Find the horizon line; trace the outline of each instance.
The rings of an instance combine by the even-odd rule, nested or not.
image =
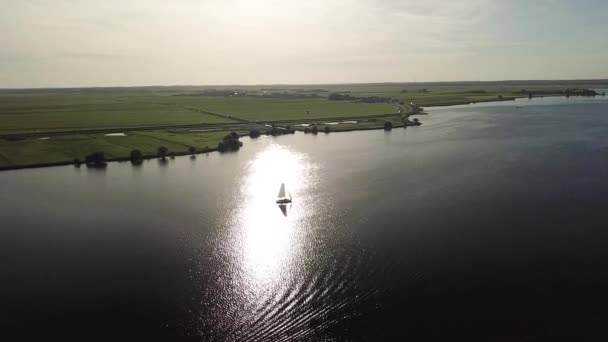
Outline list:
[[[577,82],[608,83],[608,78],[603,78],[579,79],[516,79],[494,80],[471,80],[449,81],[397,81],[375,82],[349,82],[327,83],[260,83],[240,84],[236,83],[216,84],[183,84],[161,85],[140,85],[108,86],[70,86],[14,87],[0,87],[0,91],[15,90],[51,90],[55,89],[59,90],[74,89],[112,89],[135,88],[165,88],[188,87],[227,87],[244,86],[248,87],[261,86],[329,86],[352,85],[363,85],[410,84],[448,84],[471,83],[506,83],[529,82]]]

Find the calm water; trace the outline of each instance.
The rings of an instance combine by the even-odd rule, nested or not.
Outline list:
[[[280,340],[340,341],[416,337],[417,341],[442,336],[502,340],[606,334],[603,328],[608,320],[608,130],[608,99],[544,99],[430,109],[421,127],[312,136],[301,134],[276,138],[246,139],[240,153],[199,155],[197,159],[178,158],[164,165],[152,160],[139,167],[114,162],[104,171],[65,167],[0,172],[0,270],[1,332],[8,333],[136,335],[158,337],[164,334],[193,335],[209,341]],[[285,182],[295,201],[283,212],[274,203],[281,182]]]

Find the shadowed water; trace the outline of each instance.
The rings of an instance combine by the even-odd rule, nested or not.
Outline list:
[[[179,158],[163,163],[148,161],[138,168],[126,163],[112,163],[104,170],[66,167],[0,172],[0,251],[2,331],[10,335],[32,332],[44,334],[130,334],[139,336],[192,335],[211,341],[370,340],[397,338],[431,339],[438,336],[462,336],[484,340],[516,340],[601,334],[608,315],[607,233],[608,165],[608,99],[551,98],[428,109],[431,114],[420,118],[424,126],[388,131],[372,131],[244,139],[245,145],[238,153],[199,155],[197,159]],[[282,208],[274,204],[281,183],[285,183],[295,201]]]

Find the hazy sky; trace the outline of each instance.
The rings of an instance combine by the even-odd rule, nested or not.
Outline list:
[[[0,87],[95,86],[121,85],[307,83],[535,79],[608,78],[608,0],[300,0],[0,0]]]

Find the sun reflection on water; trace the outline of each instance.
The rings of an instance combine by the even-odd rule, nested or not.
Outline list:
[[[303,203],[304,191],[312,178],[314,167],[305,154],[299,153],[271,142],[266,149],[257,154],[247,167],[240,191],[244,205],[238,217],[238,226],[240,227],[239,246],[241,250],[245,281],[253,292],[281,281],[287,281],[291,276],[290,265],[297,252],[297,238],[302,235],[297,230],[305,213]],[[281,208],[275,203],[281,183],[285,183],[287,189],[293,197],[294,204]]]

